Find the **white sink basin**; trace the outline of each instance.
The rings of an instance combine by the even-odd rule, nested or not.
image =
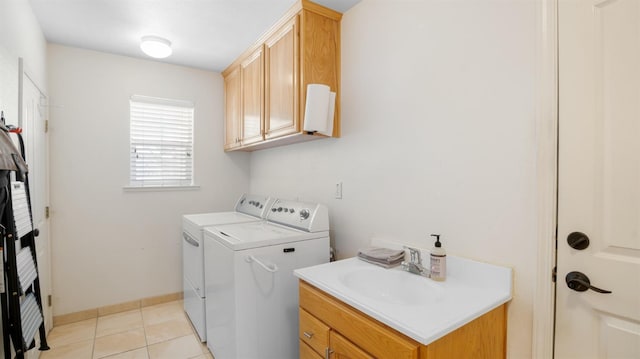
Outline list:
[[[391,304],[404,305],[423,305],[427,303],[434,303],[442,297],[444,291],[438,285],[424,277],[399,270],[393,270],[381,271],[376,268],[362,268],[344,274],[339,280],[348,288],[362,295],[375,300]]]

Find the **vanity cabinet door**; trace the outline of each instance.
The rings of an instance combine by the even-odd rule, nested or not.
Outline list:
[[[331,352],[330,357],[332,359],[372,359],[374,358],[342,336],[334,331],[330,331],[330,348]]]
[[[301,340],[299,342],[300,355],[300,359],[326,359],[322,356],[314,351],[311,347]]]

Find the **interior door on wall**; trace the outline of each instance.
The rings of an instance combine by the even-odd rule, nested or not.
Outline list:
[[[559,168],[557,285],[555,358],[640,358],[640,0],[560,0],[558,10],[559,56]],[[588,289],[585,280],[578,272],[588,277],[591,285],[612,293]]]
[[[29,167],[29,183],[34,227],[38,229],[39,235],[35,238],[39,276],[43,306],[43,312],[45,320],[45,326],[49,331],[52,326],[52,314],[50,308],[47,304],[47,297],[51,292],[50,242],[49,237],[49,224],[45,214],[45,208],[48,204],[48,157],[47,152],[48,142],[45,130],[46,110],[46,98],[26,74],[23,77],[23,87],[22,98],[23,114],[22,118],[23,138],[25,142],[26,160]]]

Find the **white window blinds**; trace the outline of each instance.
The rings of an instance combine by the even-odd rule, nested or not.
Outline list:
[[[132,96],[130,103],[130,187],[152,187],[189,186],[193,185],[193,127],[194,107],[192,103],[182,101],[161,99],[139,96]]]

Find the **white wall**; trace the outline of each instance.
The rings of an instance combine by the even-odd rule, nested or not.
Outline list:
[[[251,157],[251,191],[326,203],[330,210],[333,242],[341,258],[352,256],[374,236],[383,236],[427,247],[432,245],[431,233],[440,233],[448,253],[513,267],[515,276],[514,298],[509,307],[508,353],[511,358],[531,357],[532,298],[534,285],[536,248],[534,103],[536,4],[533,0],[509,1],[498,0],[408,1],[364,0],[344,15],[342,23],[342,138],[316,141],[256,152]],[[334,184],[343,181],[343,200],[333,199]]]
[[[249,156],[244,153],[224,154],[223,149],[223,87],[221,74],[212,72],[49,44],[50,116],[53,296],[54,315],[182,291],[181,228],[181,214],[230,210],[240,194],[249,188]],[[129,159],[129,97],[134,94],[193,101],[195,105],[195,177],[201,189],[190,191],[126,192],[122,188],[128,183]]]
[[[28,1],[20,0],[0,0],[0,48],[3,47],[15,57],[23,57],[25,68],[29,74],[41,89],[45,90],[47,86],[46,81],[46,40]]]

